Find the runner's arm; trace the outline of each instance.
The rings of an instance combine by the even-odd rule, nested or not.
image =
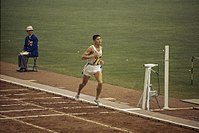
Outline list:
[[[93,50],[90,46],[83,54],[81,58],[83,60],[94,58],[98,57],[98,55],[96,52],[95,54]]]

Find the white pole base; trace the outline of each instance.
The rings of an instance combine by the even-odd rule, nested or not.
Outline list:
[[[164,110],[170,110],[170,108],[168,107],[163,107]]]

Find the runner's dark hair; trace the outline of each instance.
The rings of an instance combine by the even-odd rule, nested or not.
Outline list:
[[[102,37],[98,34],[94,35],[93,35],[92,39],[95,40],[96,40],[97,37]]]

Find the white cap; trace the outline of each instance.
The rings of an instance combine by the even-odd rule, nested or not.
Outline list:
[[[27,26],[26,31],[33,31],[33,27],[31,26]]]
[[[144,67],[153,67],[158,66],[158,64],[144,64]]]

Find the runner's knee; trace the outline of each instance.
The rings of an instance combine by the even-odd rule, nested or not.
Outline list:
[[[98,81],[98,85],[101,85],[102,87],[103,81]]]

